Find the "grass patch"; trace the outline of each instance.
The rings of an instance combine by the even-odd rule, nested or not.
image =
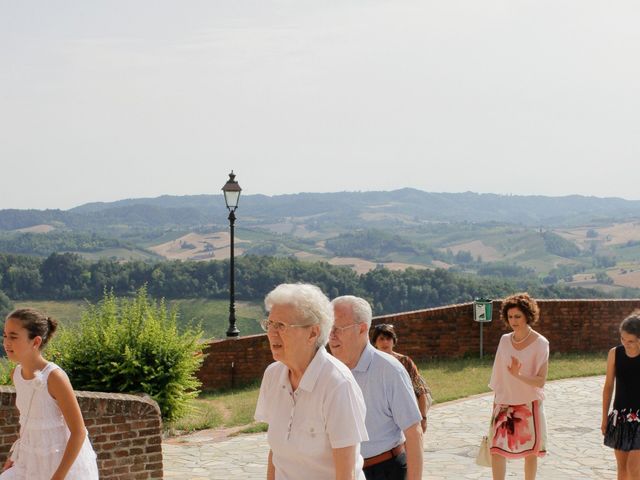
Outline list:
[[[260,422],[259,423],[255,423],[245,428],[238,431],[239,432],[236,433],[241,434],[260,433],[265,432],[268,430],[268,424]]]
[[[488,385],[493,364],[493,356],[488,356],[481,360],[468,358],[464,359],[440,360],[429,362],[422,362],[418,364],[419,369],[431,388],[436,404],[490,391]],[[606,374],[606,353],[576,353],[574,354],[555,354],[551,355],[549,367],[548,380],[553,380]]]
[[[243,388],[213,393],[202,393],[199,398],[192,400],[190,412],[180,419],[167,423],[166,428],[171,432],[190,432],[196,430],[211,428],[227,428],[241,426],[248,426],[243,430],[266,431],[266,427],[260,427],[255,424],[253,419],[259,391],[259,384],[254,384]]]
[[[244,388],[214,393],[206,393],[192,401],[192,410],[188,415],[167,425],[169,434],[192,431],[207,428],[225,428],[247,425],[237,433],[253,433],[266,431],[266,424],[253,422],[253,417],[259,391],[259,383]],[[442,360],[418,363],[418,367],[430,386],[436,403],[441,403],[491,391],[488,386],[493,362],[493,356],[487,356],[482,360],[473,358]],[[555,354],[551,356],[548,379],[553,380],[606,374],[606,352],[599,353]]]

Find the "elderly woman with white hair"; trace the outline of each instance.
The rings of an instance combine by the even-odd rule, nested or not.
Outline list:
[[[344,480],[365,480],[362,470],[363,460],[360,454],[360,442],[368,440],[365,424],[366,409],[362,393],[351,372],[342,362],[328,354],[325,348],[334,320],[332,307],[328,299],[317,286],[305,284],[281,284],[266,296],[265,306],[270,315],[261,324],[267,332],[272,355],[276,361],[267,367],[262,382],[255,414],[256,420],[268,423],[268,441],[270,448],[268,460],[267,479]]]

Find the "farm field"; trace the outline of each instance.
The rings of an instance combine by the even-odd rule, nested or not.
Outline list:
[[[228,300],[196,299],[181,299],[167,301],[169,308],[176,308],[178,312],[178,324],[184,326],[201,324],[205,339],[216,338],[225,338],[228,326],[229,304]],[[16,308],[32,307],[45,312],[60,321],[62,325],[71,325],[79,321],[83,312],[89,304],[85,301],[58,301],[29,300],[13,302]],[[258,321],[264,316],[262,304],[257,302],[236,302],[236,315],[237,325],[242,335],[263,333]]]

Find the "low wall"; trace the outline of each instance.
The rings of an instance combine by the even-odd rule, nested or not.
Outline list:
[[[632,300],[537,300],[540,310],[540,319],[535,328],[550,341],[551,353],[588,352],[604,351],[620,343],[618,329],[620,322],[634,310],[640,308],[640,299]],[[400,339],[396,350],[411,356],[417,360],[425,360],[433,358],[455,358],[480,354],[480,325],[473,320],[473,303],[468,303],[426,310],[376,317],[372,324],[385,323],[393,323]],[[483,324],[483,350],[488,355],[493,355],[497,347],[500,337],[509,330],[498,317],[502,302],[496,299],[493,303],[493,322]]]
[[[228,388],[246,384],[261,378],[266,366],[273,362],[266,333],[243,337],[237,337],[226,340],[217,340],[210,343],[205,350],[203,363],[197,375],[201,382],[204,390],[210,390]]]
[[[621,320],[634,310],[640,308],[640,299],[626,300],[539,300],[540,320],[536,329],[549,339],[552,352],[574,352],[603,351],[619,343],[618,327]],[[473,303],[462,304],[375,317],[372,324],[393,323],[399,336],[398,351],[409,355],[416,360],[425,360],[435,358],[453,358],[479,355],[480,345],[480,325],[473,321]],[[267,365],[273,361],[266,336],[264,334],[211,342],[206,350],[207,355],[198,374],[205,390],[227,388],[260,380]],[[499,318],[501,301],[493,301],[493,322],[483,325],[483,350],[488,355],[494,355],[500,336],[508,331]]]
[[[162,426],[159,408],[153,399],[132,395],[77,391],[76,393],[92,443],[97,455],[101,480],[154,480],[163,478],[163,469],[161,444],[162,436]],[[15,388],[10,386],[0,386],[0,458],[3,464],[11,446],[18,436],[19,426],[19,415],[15,405]]]

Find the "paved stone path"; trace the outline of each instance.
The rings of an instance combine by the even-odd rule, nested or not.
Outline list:
[[[601,394],[604,376],[551,382],[545,388],[546,393],[545,410],[548,426],[548,456],[539,460],[538,479],[543,480],[616,480],[613,450],[602,445],[602,436],[600,432]],[[429,413],[429,425],[424,446],[425,465],[423,479],[436,480],[464,480],[491,479],[490,469],[475,465],[475,453],[481,437],[487,429],[492,396],[488,394],[434,406]],[[207,431],[168,440],[163,445],[165,479],[198,480],[218,479],[265,480],[268,447],[265,434],[241,435],[222,442],[212,442],[212,434]],[[523,460],[508,462],[507,479],[523,479]]]

